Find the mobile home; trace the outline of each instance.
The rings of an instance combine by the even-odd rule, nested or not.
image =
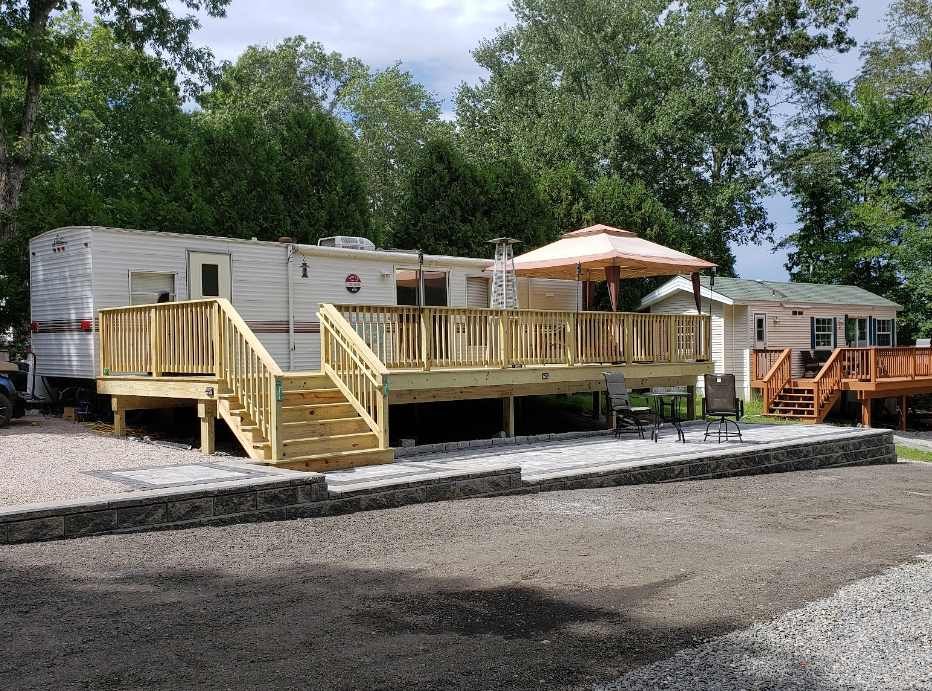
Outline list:
[[[716,278],[713,285],[708,277],[702,278],[702,303],[711,319],[711,355],[717,372],[734,373],[739,394],[746,399],[756,389],[760,394],[765,415],[793,418],[812,423],[822,422],[830,411],[860,406],[862,425],[871,426],[873,413],[884,407],[889,413],[898,410],[898,426],[906,429],[907,395],[932,392],[932,351],[925,342],[907,346],[897,341],[897,315],[902,306],[857,286],[762,281],[730,278]],[[679,276],[642,299],[642,306],[655,314],[695,314],[690,282]]]
[[[453,307],[489,307],[489,259],[424,255],[420,266],[418,252],[365,249],[339,247],[301,245],[289,241],[271,242],[100,227],[61,227],[38,236],[30,242],[32,349],[36,356],[36,374],[58,387],[75,380],[90,381],[100,375],[98,316],[99,309],[171,301],[218,297],[228,299],[275,360],[290,370],[320,370],[320,326],[317,316],[319,303],[370,305],[417,305],[420,285],[423,289],[422,305]],[[520,306],[542,310],[572,310],[578,305],[577,286],[573,281],[518,280]]]

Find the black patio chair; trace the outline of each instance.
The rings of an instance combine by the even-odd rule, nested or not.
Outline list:
[[[816,350],[812,353],[819,364],[820,368],[826,364],[831,357],[833,351],[829,350]]]
[[[741,431],[738,422],[744,415],[743,401],[736,396],[735,376],[731,374],[704,374],[704,380],[705,390],[702,402],[702,415],[704,419],[713,418],[718,418],[718,442],[736,437],[739,441],[743,441]],[[708,421],[704,441],[716,433],[709,431],[716,420]],[[735,417],[733,421],[726,418]],[[729,426],[733,426],[735,430],[731,430]]]
[[[800,353],[804,368],[804,377],[814,377],[820,371],[822,366],[817,359],[809,350],[801,350]]]
[[[621,372],[603,372],[606,384],[607,408],[615,413],[616,421],[614,433],[617,438],[621,433],[632,432],[636,433],[643,439],[644,423],[649,417],[651,411],[649,407],[631,406],[629,393],[624,376]]]

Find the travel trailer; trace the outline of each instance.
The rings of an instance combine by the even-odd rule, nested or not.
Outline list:
[[[55,388],[78,384],[91,388],[100,371],[99,309],[213,297],[227,298],[276,361],[291,370],[320,370],[319,303],[363,305],[416,305],[489,308],[490,259],[417,254],[413,251],[363,249],[372,245],[344,237],[325,239],[320,246],[299,245],[286,238],[273,242],[99,227],[69,227],[50,230],[30,242],[32,350],[35,356],[36,374]],[[572,310],[579,304],[576,282],[519,278],[518,289],[521,309]]]

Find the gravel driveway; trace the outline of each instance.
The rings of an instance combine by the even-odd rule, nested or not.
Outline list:
[[[22,418],[11,421],[8,426],[0,430],[0,506],[5,506],[103,495],[131,491],[131,486],[87,475],[82,471],[150,467],[204,462],[205,458],[198,450],[184,450],[165,446],[148,444],[90,431],[83,425],[56,418],[47,419],[34,410]]]
[[[932,552],[932,465],[903,463],[664,485],[648,485],[427,504],[320,519],[194,529],[0,547],[0,687],[7,691],[27,689],[175,689],[468,690],[591,689],[712,638],[748,628],[832,595],[840,588]],[[855,679],[878,659],[894,659],[908,636],[913,665],[926,670],[932,655],[915,620],[901,617],[905,609],[927,606],[928,570],[905,568],[907,581],[870,582],[842,592],[843,605],[815,624],[788,619],[737,640],[743,645],[793,647],[823,672],[826,659],[848,666],[837,679]],[[759,689],[786,689],[787,680],[811,680],[810,670],[790,665],[782,676],[758,675]],[[872,689],[906,689],[918,677],[863,677]],[[708,658],[718,665],[740,664],[745,647],[734,646]],[[843,624],[850,613],[875,628],[873,638],[860,637]],[[848,688],[832,677],[813,687],[821,691]]]

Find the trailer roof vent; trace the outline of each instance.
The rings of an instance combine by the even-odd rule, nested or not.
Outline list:
[[[319,239],[318,246],[325,247],[331,247],[354,250],[375,250],[375,245],[369,240],[363,237],[345,236],[334,236]]]

